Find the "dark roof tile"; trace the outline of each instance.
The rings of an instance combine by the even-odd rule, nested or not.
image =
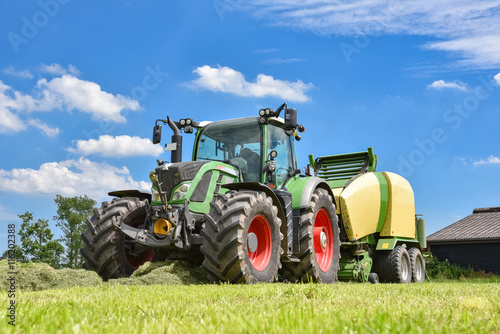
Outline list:
[[[500,207],[495,208],[483,208],[475,209],[472,214],[436,232],[427,237],[427,241],[431,242],[444,241],[473,240],[496,239],[500,239]]]

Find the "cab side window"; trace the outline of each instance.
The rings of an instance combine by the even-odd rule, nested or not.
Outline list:
[[[267,156],[274,149],[277,153],[277,157],[275,158],[276,164],[276,185],[280,186],[288,179],[289,173],[295,169],[294,165],[292,150],[290,142],[290,136],[287,135],[284,130],[278,127],[274,126],[268,126],[268,145]]]

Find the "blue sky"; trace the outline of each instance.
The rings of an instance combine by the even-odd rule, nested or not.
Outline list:
[[[261,107],[277,107],[284,102],[297,109],[299,122],[307,128],[297,146],[301,167],[306,165],[308,154],[325,155],[361,151],[372,145],[379,158],[378,170],[396,172],[406,177],[414,188],[417,212],[426,218],[428,234],[470,214],[475,207],[500,206],[500,130],[500,1],[335,1],[303,0],[254,1],[232,0],[198,1],[89,1],[49,0],[16,2],[0,0],[0,222],[4,227],[0,234],[0,248],[6,249],[7,222],[21,223],[16,216],[30,210],[38,218],[52,219],[56,212],[54,195],[73,196],[86,194],[100,202],[108,199],[107,191],[126,188],[149,189],[148,176],[158,158],[169,159],[169,155],[149,142],[154,121],[168,115],[175,119],[190,117],[198,121],[217,120],[255,115]],[[189,159],[194,136],[186,134],[184,158]],[[56,237],[60,233],[51,220]]]

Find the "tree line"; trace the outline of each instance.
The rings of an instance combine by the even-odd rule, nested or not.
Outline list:
[[[82,246],[83,241],[80,235],[83,233],[86,227],[86,221],[92,214],[96,201],[85,196],[65,197],[56,194],[55,202],[57,206],[57,214],[53,218],[56,222],[56,226],[60,228],[62,232],[61,239],[53,239],[54,235],[49,227],[49,220],[40,218],[35,221],[33,213],[27,211],[26,213],[18,215],[22,222],[18,233],[20,242],[14,247],[17,262],[42,262],[50,264],[53,268],[82,268],[83,262],[83,258],[79,250]],[[8,250],[2,255],[2,259],[8,258]]]

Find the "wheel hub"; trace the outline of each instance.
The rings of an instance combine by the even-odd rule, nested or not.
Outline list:
[[[325,232],[324,228],[323,228],[320,233],[320,244],[323,251],[326,247],[327,243],[327,236]]]
[[[248,239],[247,244],[249,252],[254,253],[257,249],[258,245],[258,241],[257,237],[255,233],[249,233],[248,235]]]

